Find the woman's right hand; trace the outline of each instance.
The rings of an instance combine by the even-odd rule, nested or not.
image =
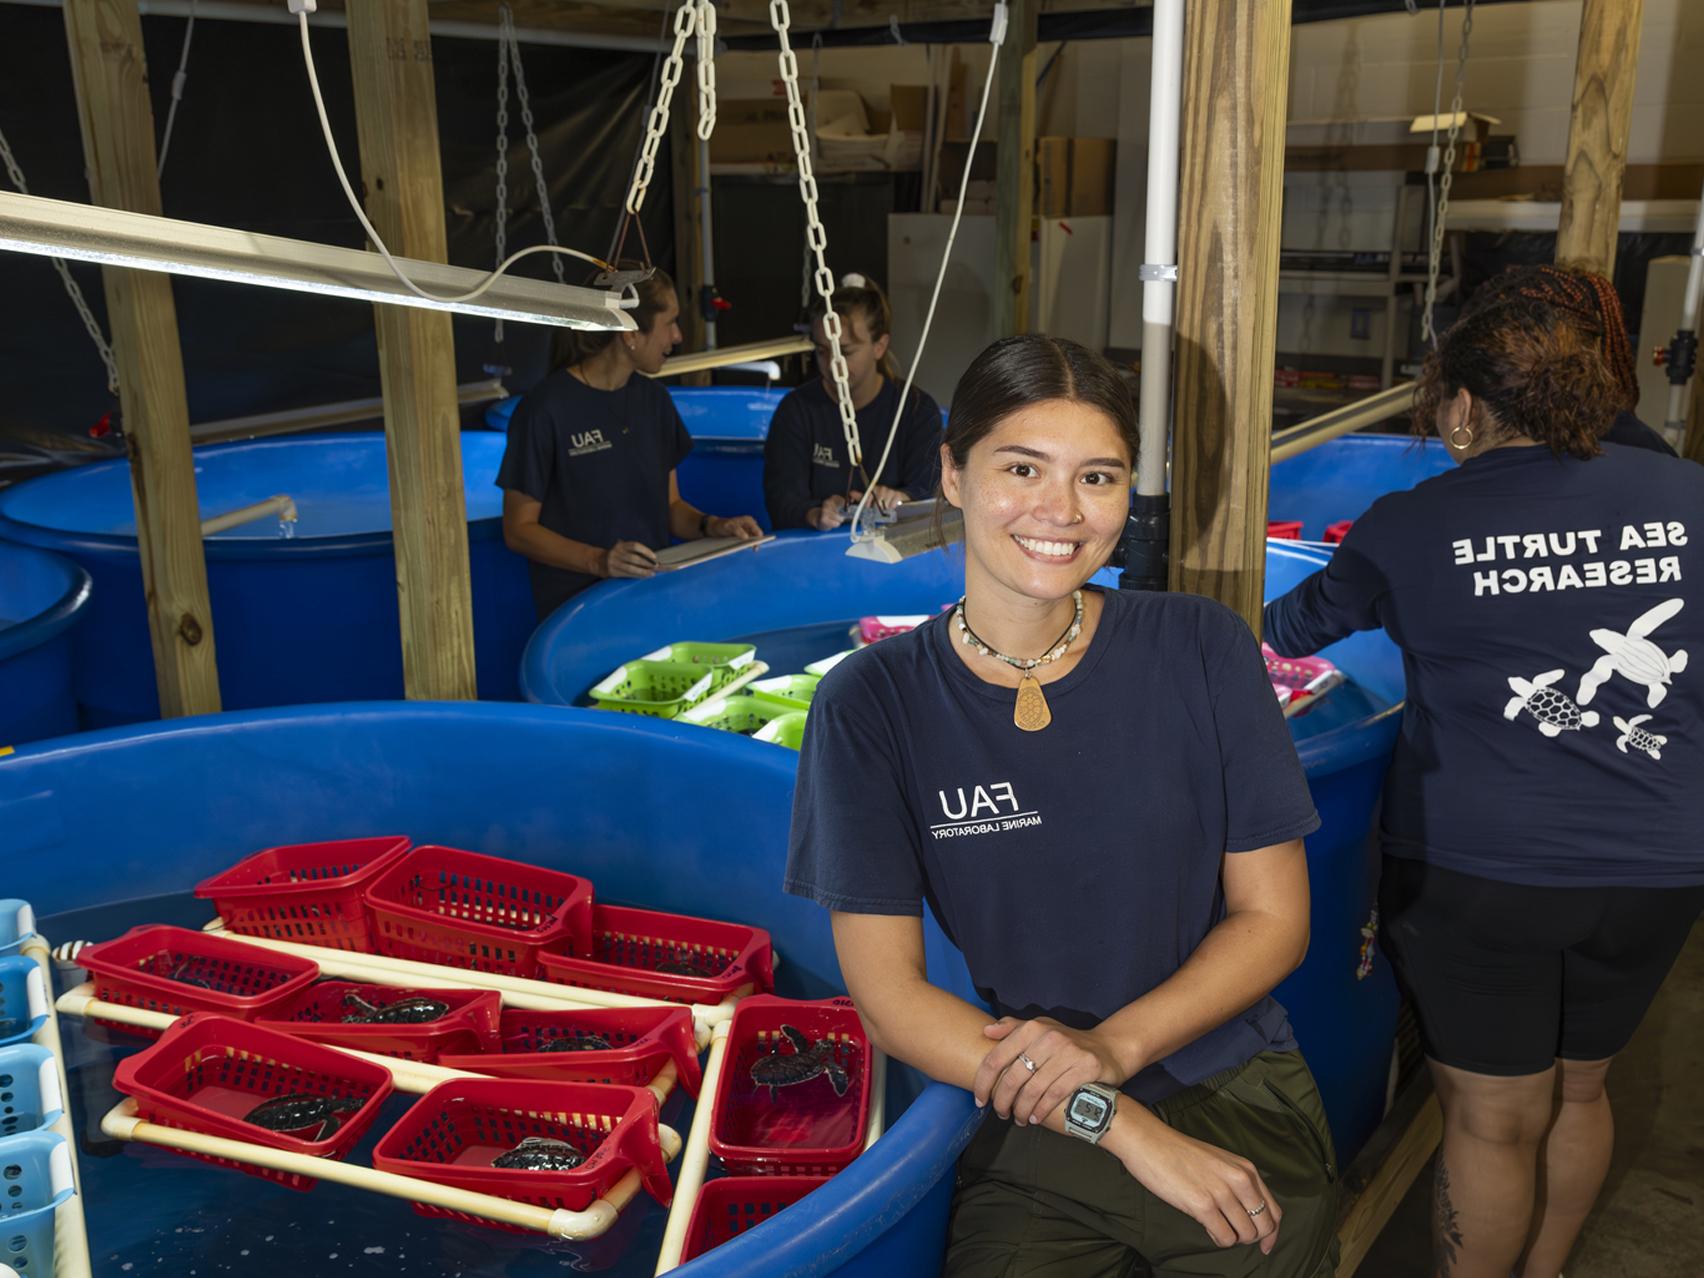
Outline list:
[[[1149,1112],[1141,1111],[1140,1130],[1111,1131],[1101,1145],[1120,1159],[1128,1172],[1153,1194],[1201,1224],[1217,1247],[1257,1243],[1263,1254],[1269,1255],[1276,1243],[1282,1212],[1277,1200],[1265,1186],[1256,1168],[1247,1159],[1175,1131]]]
[[[638,541],[620,541],[604,552],[604,576],[610,578],[650,578],[656,573],[657,560],[655,552]]]
[[[848,504],[845,498],[837,495],[831,495],[809,513],[808,521],[812,527],[820,531],[828,531],[839,527],[846,521]]]

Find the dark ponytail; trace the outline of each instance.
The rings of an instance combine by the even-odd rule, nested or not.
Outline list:
[[[618,336],[617,331],[558,328],[554,331],[551,354],[551,367],[553,371],[578,365],[608,349]],[[651,275],[636,286],[639,299],[639,305],[629,312],[640,333],[648,333],[676,290],[670,275],[656,267]],[[617,264],[620,270],[644,270],[641,263],[628,261]]]
[[[892,310],[886,295],[874,281],[863,275],[848,274],[831,297],[833,311],[849,324],[855,315],[861,316],[872,343],[884,337],[891,337],[892,323]],[[879,370],[888,380],[902,380],[902,375],[892,351],[891,345],[879,363]],[[819,297],[810,310],[811,323],[821,319],[827,309]]]

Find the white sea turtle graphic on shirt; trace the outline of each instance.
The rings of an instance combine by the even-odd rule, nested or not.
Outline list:
[[[1649,714],[1638,716],[1630,720],[1624,720],[1618,717],[1613,718],[1614,725],[1622,734],[1615,744],[1622,753],[1627,753],[1629,745],[1648,754],[1654,760],[1661,760],[1661,747],[1667,744],[1668,738],[1648,731],[1640,726],[1652,718]]]
[[[1505,705],[1504,718],[1513,721],[1523,709],[1537,721],[1541,732],[1547,737],[1555,738],[1565,731],[1579,731],[1583,727],[1594,727],[1600,719],[1594,711],[1583,711],[1561,691],[1551,686],[1563,677],[1564,670],[1559,668],[1536,676],[1531,681],[1511,676],[1507,684],[1516,695]]]
[[[1624,634],[1606,629],[1593,629],[1589,637],[1606,652],[1581,679],[1577,699],[1580,706],[1589,704],[1600,686],[1616,673],[1647,688],[1647,705],[1654,709],[1664,700],[1673,676],[1684,671],[1689,659],[1684,649],[1666,655],[1647,635],[1682,611],[1684,599],[1673,598],[1654,607],[1636,619]]]

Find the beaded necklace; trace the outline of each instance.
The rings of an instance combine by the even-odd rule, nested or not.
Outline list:
[[[994,649],[979,638],[969,626],[965,614],[965,598],[961,599],[955,607],[953,617],[963,643],[984,656],[998,660],[1022,672],[1014,712],[1014,723],[1020,730],[1034,732],[1044,730],[1051,722],[1051,711],[1033,670],[1062,658],[1081,631],[1084,614],[1082,590],[1078,589],[1072,593],[1076,613],[1071,624],[1055,643],[1042,656],[1031,658],[1015,658]]]

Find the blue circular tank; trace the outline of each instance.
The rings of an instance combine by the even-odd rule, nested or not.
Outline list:
[[[25,546],[0,544],[0,748],[75,731],[78,725],[72,682],[72,648],[77,625],[90,606],[91,584],[88,572],[63,556]]]
[[[1362,967],[1362,950],[1375,898],[1378,857],[1368,833],[1397,729],[1404,686],[1399,652],[1380,631],[1355,635],[1323,652],[1355,682],[1291,723],[1323,827],[1307,840],[1313,897],[1312,943],[1307,960],[1279,989],[1323,1094],[1343,1162],[1359,1149],[1383,1116],[1397,1005],[1395,986],[1384,963]],[[845,534],[788,534],[763,547],[648,580],[604,583],[576,597],[540,626],[527,648],[520,681],[529,699],[559,706],[580,702],[588,688],[622,662],[676,640],[754,639],[760,659],[776,660],[774,674],[795,672],[799,637],[845,634],[848,619],[874,614],[928,614],[957,598],[962,586],[962,555],[956,551],[918,555],[893,566],[847,557]],[[1325,549],[1272,541],[1268,553],[1268,597],[1282,593],[1327,561]],[[719,738],[726,756],[795,765],[796,754],[759,741],[701,729]],[[1115,586],[1114,574],[1102,573],[1099,582]]]
[[[1420,439],[1407,435],[1353,434],[1329,440],[1300,455],[1273,464],[1270,473],[1268,519],[1301,521],[1303,538],[1319,541],[1330,524],[1359,518],[1377,497],[1389,492],[1408,490],[1423,480],[1454,467],[1444,446],[1437,438]]]
[[[196,478],[203,519],[281,493],[294,498],[300,516],[290,538],[272,517],[210,536],[204,542],[223,706],[234,709],[334,700],[400,697],[404,691],[384,435],[371,432],[321,435],[207,447],[196,451]],[[59,551],[78,562],[95,582],[88,623],[73,633],[74,688],[84,726],[99,727],[156,718],[159,714],[127,462],[102,462],[34,479],[0,493],[0,539]],[[512,699],[519,695],[514,671],[535,618],[524,560],[507,550],[501,536],[501,492],[493,485],[505,440],[481,431],[461,435],[468,519],[478,688],[484,698]]]

